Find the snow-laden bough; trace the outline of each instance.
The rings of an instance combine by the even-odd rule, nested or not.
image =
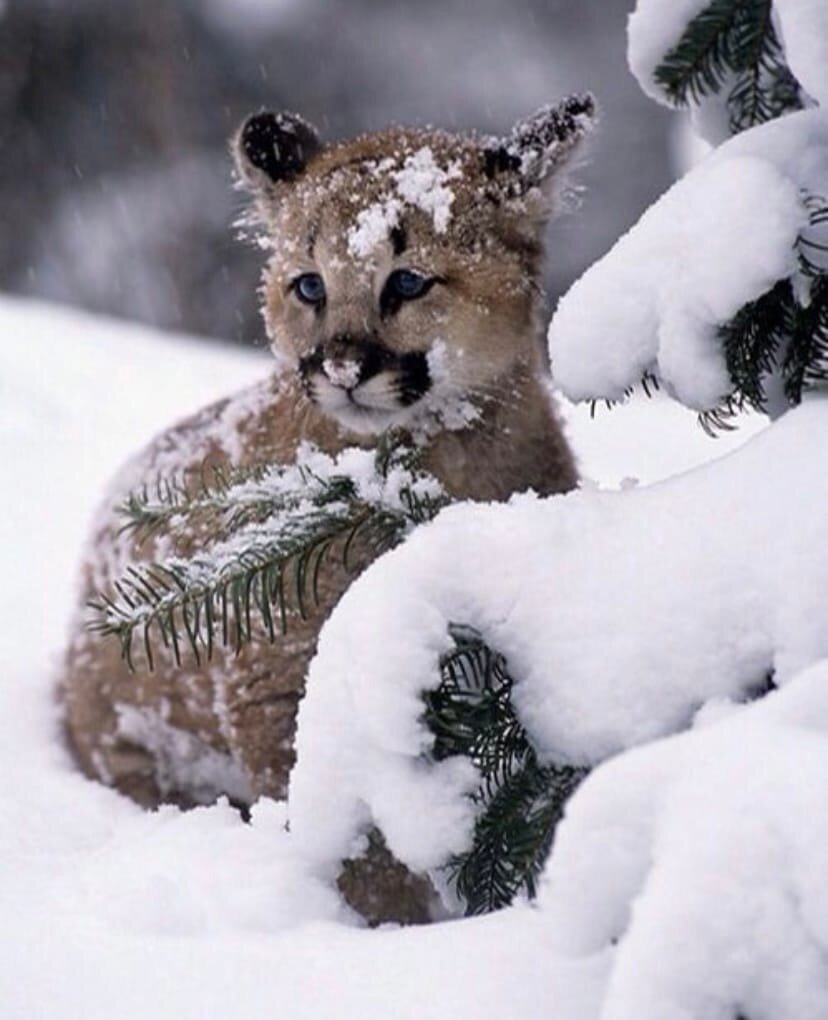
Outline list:
[[[815,394],[735,454],[653,487],[617,493],[584,491],[556,498],[515,497],[508,506],[454,506],[411,536],[406,544],[374,564],[347,593],[323,630],[299,716],[296,765],[291,778],[289,799],[292,834],[321,868],[334,870],[371,823],[379,825],[393,853],[416,869],[434,868],[469,844],[474,813],[468,795],[477,778],[468,762],[451,758],[434,764],[427,757],[433,738],[423,721],[422,693],[439,683],[439,659],[451,648],[450,623],[471,624],[507,658],[514,677],[513,704],[543,760],[594,765],[626,749],[687,727],[700,708],[720,699],[748,700],[771,676],[780,687],[810,663],[828,655],[828,633],[824,626],[824,593],[828,588],[828,518],[814,509],[828,504],[828,476],[817,469],[828,419],[828,397]]]
[[[717,407],[732,388],[718,331],[741,308],[798,271],[796,241],[808,225],[807,194],[821,194],[828,175],[828,115],[822,110],[811,110],[787,116],[735,137],[710,154],[654,204],[625,236],[577,281],[560,302],[547,333],[555,381],[570,399],[620,399],[647,374],[655,375],[683,404],[702,411]]]

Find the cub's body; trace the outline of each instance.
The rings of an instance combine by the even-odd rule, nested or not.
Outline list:
[[[161,476],[200,477],[205,465],[294,461],[300,442],[312,442],[331,455],[350,445],[374,446],[381,431],[392,425],[407,429],[423,449],[423,464],[454,497],[496,501],[529,487],[542,494],[566,491],[577,483],[573,460],[555,415],[541,361],[538,315],[543,226],[555,197],[549,185],[589,126],[593,110],[590,99],[573,99],[522,124],[502,143],[430,132],[390,131],[324,150],[312,129],[296,116],[261,114],[249,119],[235,143],[238,174],[254,196],[254,223],[271,252],[263,285],[264,313],[278,367],[272,377],[191,417],[161,434],[123,470],[101,510],[83,566],[82,603],[110,585],[130,564],[170,554],[170,538],[162,531],[138,545],[111,511],[128,493]],[[291,767],[297,706],[320,626],[354,575],[329,556],[321,578],[319,603],[305,620],[292,615],[285,638],[253,640],[238,653],[218,647],[200,667],[185,651],[181,665],[159,647],[154,671],[130,672],[116,642],[87,631],[79,609],[62,681],[69,741],[83,770],[150,807],[166,800],[191,805],[224,794],[243,804],[261,795],[284,797]],[[363,544],[351,565],[362,569],[376,554]],[[196,551],[205,538],[194,531],[176,552]]]
[[[84,770],[150,807],[166,800],[187,804],[212,801],[220,792],[247,804],[260,795],[283,797],[290,768],[296,709],[320,626],[359,568],[374,557],[363,547],[344,570],[337,556],[328,557],[320,585],[320,602],[310,607],[307,619],[291,614],[287,635],[271,645],[264,633],[239,652],[216,646],[211,661],[200,666],[184,651],[181,667],[162,649],[155,650],[155,669],[131,671],[123,660],[117,640],[103,640],[78,621],[68,655],[64,694],[72,746]],[[112,509],[150,479],[183,473],[197,479],[211,465],[294,461],[299,443],[309,440],[331,455],[354,443],[365,446],[365,437],[350,434],[318,411],[295,381],[277,375],[207,408],[158,436],[116,479],[98,516],[83,568],[83,604],[112,586],[131,562],[158,559],[170,550],[164,532],[138,544]],[[502,439],[525,426],[504,404],[472,439],[461,430],[437,436],[425,455],[424,468],[437,476],[454,495],[477,499],[505,499],[517,488],[556,491],[549,481],[572,477],[569,456],[545,407],[549,399],[539,391],[530,464],[515,463],[513,444]],[[198,534],[188,547],[177,544],[176,551],[186,553],[198,547]]]

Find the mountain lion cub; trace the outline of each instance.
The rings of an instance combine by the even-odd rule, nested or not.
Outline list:
[[[132,562],[157,559],[170,549],[163,531],[140,543],[121,529],[112,507],[141,485],[160,476],[200,475],[205,465],[293,461],[300,443],[308,440],[331,455],[350,445],[371,446],[388,426],[404,427],[424,446],[422,465],[456,498],[500,500],[528,487],[543,495],[565,491],[576,485],[576,470],[551,400],[541,354],[539,318],[544,227],[559,197],[564,169],[594,121],[593,101],[584,95],[541,110],[499,141],[430,131],[396,129],[325,147],[311,126],[294,114],[258,113],[245,122],[232,145],[239,179],[252,196],[251,218],[270,252],[262,286],[263,312],[278,367],[271,377],[165,430],[123,469],[101,509],[83,565],[82,604],[112,583]],[[292,619],[283,639],[253,641],[238,654],[217,647],[211,661],[199,667],[185,655],[180,667],[159,647],[154,670],[132,673],[122,659],[118,642],[91,634],[79,610],[61,682],[69,742],[82,770],[146,805],[205,803],[224,793],[244,805],[261,795],[284,797],[291,765],[296,711],[320,626],[353,577],[332,557],[325,562],[320,603],[305,620]],[[361,549],[358,566],[368,565],[370,550]],[[185,554],[199,547],[195,533]]]

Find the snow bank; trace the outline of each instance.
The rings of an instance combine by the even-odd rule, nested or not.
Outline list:
[[[824,849],[828,840],[828,804],[824,793],[828,768],[828,661],[801,674],[782,690],[745,709],[723,704],[703,714],[694,730],[625,754],[594,771],[570,802],[540,892],[538,905],[547,919],[554,953],[576,961],[613,959],[600,1020],[730,1018],[737,1015],[778,1020],[821,1020],[828,1004],[828,895]]]
[[[450,649],[449,622],[470,624],[507,658],[516,681],[512,700],[543,759],[593,764],[634,745],[686,727],[701,706],[721,698],[747,699],[773,669],[779,685],[828,652],[824,594],[828,587],[828,518],[814,509],[828,504],[828,476],[818,470],[828,415],[828,397],[814,397],[732,455],[689,474],[652,487],[617,493],[585,491],[551,499],[517,497],[507,506],[460,505],[450,508],[373,566],[350,589],[323,630],[299,715],[297,751],[289,798],[292,834],[325,870],[352,851],[362,829],[371,819],[381,827],[394,853],[417,869],[433,867],[469,843],[472,811],[466,795],[475,778],[466,762],[427,763],[430,735],[422,722],[421,690],[437,686],[439,656]]]
[[[657,375],[682,402],[699,410],[715,407],[731,388],[716,330],[741,307],[796,271],[795,241],[808,220],[801,198],[802,190],[822,195],[828,175],[828,114],[814,109],[782,118],[735,137],[709,155],[653,205],[607,255],[587,271],[560,301],[549,329],[549,347],[556,382],[573,401],[600,397],[618,399],[647,372]]]

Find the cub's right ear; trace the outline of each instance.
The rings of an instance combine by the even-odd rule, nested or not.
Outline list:
[[[263,111],[249,117],[242,125],[233,140],[232,149],[239,178],[253,192],[269,191],[273,184],[291,180],[301,175],[309,161],[322,147],[316,129],[298,115],[286,112],[278,113]]]

